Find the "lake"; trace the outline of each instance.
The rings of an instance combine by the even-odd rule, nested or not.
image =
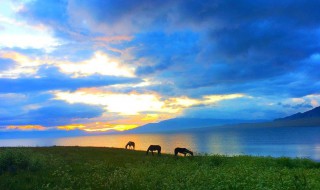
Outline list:
[[[174,148],[179,147],[185,147],[190,149],[199,154],[200,153],[234,155],[245,155],[268,156],[279,157],[283,156],[290,157],[302,157],[320,161],[320,127],[283,127],[271,128],[267,127],[263,128],[236,128],[219,127],[209,130],[199,130],[180,133],[143,134],[123,134],[96,136],[88,136],[61,138],[42,138],[20,139],[4,139],[0,140],[0,146],[51,146],[55,145],[60,146],[88,146],[124,148],[128,141],[135,141],[137,150],[146,150],[150,144],[158,144],[162,146],[162,151],[166,153],[173,153]]]

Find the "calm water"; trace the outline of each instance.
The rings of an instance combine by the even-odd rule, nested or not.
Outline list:
[[[162,146],[163,152],[172,153],[175,147],[187,147],[197,153],[222,154],[231,155],[250,155],[271,156],[278,157],[282,156],[293,157],[303,157],[310,158],[314,160],[320,161],[320,127],[289,127],[285,128],[263,128],[257,129],[249,128],[243,129],[235,128],[219,128],[209,131],[182,133],[158,134],[143,134],[90,136],[82,137],[58,138],[18,139],[10,139],[0,140],[0,146],[51,146],[55,145],[62,146],[81,146],[118,147],[123,148],[129,140],[134,141],[138,150],[146,150],[150,144],[158,144]]]

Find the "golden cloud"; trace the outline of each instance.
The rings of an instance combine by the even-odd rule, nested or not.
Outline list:
[[[73,130],[78,129],[83,130],[89,132],[102,132],[111,130],[122,131],[132,129],[137,127],[139,125],[131,124],[111,124],[107,122],[92,122],[94,123],[78,124],[73,124],[61,126],[57,126],[57,129],[62,130]]]
[[[6,129],[11,129],[26,130],[46,130],[46,128],[40,125],[9,125],[11,126],[7,126]]]

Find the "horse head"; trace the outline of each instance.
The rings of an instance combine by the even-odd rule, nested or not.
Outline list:
[[[187,149],[186,148],[184,152],[187,153],[188,153],[192,156],[193,156],[193,152]]]

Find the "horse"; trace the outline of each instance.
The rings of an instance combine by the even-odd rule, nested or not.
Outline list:
[[[125,147],[127,150],[129,145],[129,150],[131,146],[134,150],[135,148],[135,143],[133,141],[129,141],[126,145]]]
[[[161,146],[159,145],[150,145],[148,149],[147,150],[146,154],[148,155],[148,152],[151,151],[152,153],[152,155],[154,155],[153,151],[156,151],[154,150],[158,151],[158,155],[161,155]]]
[[[175,148],[174,152],[176,157],[178,154],[179,153],[184,154],[185,157],[187,153],[188,155],[189,153],[192,157],[193,156],[193,152],[185,148],[182,148],[178,147],[176,148]]]

